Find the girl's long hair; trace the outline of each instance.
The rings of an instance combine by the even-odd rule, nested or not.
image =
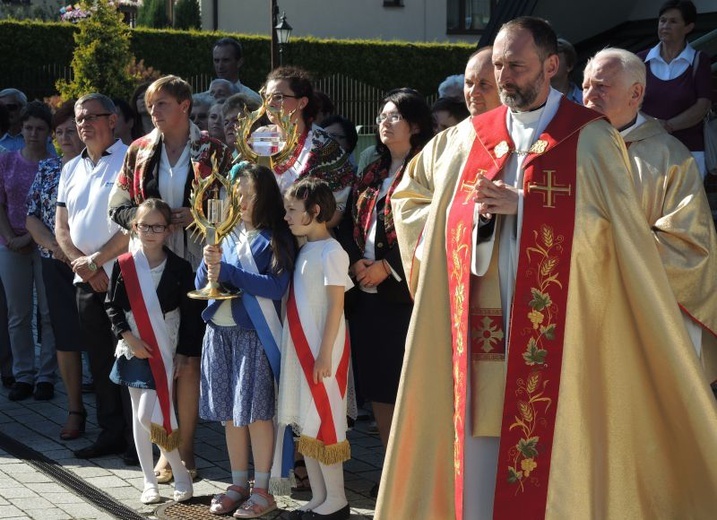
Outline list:
[[[285,212],[282,196],[274,175],[270,169],[257,165],[250,165],[240,169],[237,177],[249,179],[253,185],[255,197],[251,219],[253,226],[258,230],[267,229],[271,231],[271,243],[273,254],[271,268],[276,274],[293,270],[295,257],[297,249],[296,240],[291,233],[284,218]]]

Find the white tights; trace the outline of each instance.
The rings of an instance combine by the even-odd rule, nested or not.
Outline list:
[[[305,464],[311,487],[312,493],[312,499],[305,505],[301,509],[325,515],[333,513],[343,508],[348,503],[345,494],[344,484],[343,463],[337,463],[329,465],[323,464],[316,459],[305,457]]]
[[[157,395],[155,390],[142,389],[129,387],[133,413],[133,432],[137,454],[144,477],[144,488],[158,488],[157,478],[154,473],[154,466],[151,437],[150,438],[152,416],[157,400]],[[183,464],[178,449],[168,452],[160,447],[163,456],[170,464],[174,477],[176,490],[191,488],[192,480],[187,470]]]

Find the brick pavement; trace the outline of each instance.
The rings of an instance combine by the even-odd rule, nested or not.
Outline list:
[[[146,518],[156,518],[172,510],[167,505],[171,492],[170,485],[160,485],[160,493],[164,498],[164,504],[147,506],[140,503],[139,498],[144,483],[139,467],[127,467],[119,457],[111,456],[89,460],[76,459],[71,452],[88,444],[97,437],[98,430],[95,421],[94,394],[85,394],[84,399],[89,416],[86,435],[74,441],[60,441],[59,431],[66,417],[66,400],[62,385],[57,384],[55,399],[46,402],[36,401],[32,398],[19,402],[12,402],[7,399],[8,390],[0,388],[0,432],[46,457],[52,464],[43,466],[61,472],[69,471],[69,478],[95,486],[98,496],[113,500]],[[63,479],[37,468],[32,461],[18,459],[5,450],[0,441],[0,519],[101,520],[123,517],[111,514],[94,504],[81,493],[62,484]],[[356,426],[349,434],[353,458],[345,464],[345,476],[347,495],[352,511],[352,520],[373,518],[375,501],[369,497],[369,490],[379,479],[383,453],[378,437],[367,433],[367,421],[358,421]],[[225,489],[231,479],[222,426],[217,423],[200,422],[197,430],[196,445],[197,466],[201,477],[195,484],[195,496],[199,501]],[[291,510],[308,500],[308,494],[296,494],[276,499],[282,511]],[[283,511],[266,517],[269,519],[281,519],[287,515]]]

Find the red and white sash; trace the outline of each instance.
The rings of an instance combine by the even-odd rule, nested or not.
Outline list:
[[[311,319],[302,318],[302,309],[297,306],[297,301],[307,301],[303,295],[306,288],[295,280],[290,289],[287,305],[287,319],[291,338],[298,360],[312,396],[312,402],[304,422],[299,443],[299,450],[302,454],[316,459],[325,464],[332,464],[350,459],[350,449],[346,436],[345,428],[336,426],[346,422],[346,407],[345,400],[349,369],[350,351],[348,335],[344,327],[344,341],[336,341],[332,358],[332,369],[334,376],[325,378],[319,383],[313,382],[313,368],[321,344],[322,334]]]
[[[156,393],[159,406],[154,407],[151,433],[152,441],[168,451],[175,449],[179,444],[179,435],[172,397],[173,385],[173,350],[166,327],[163,314],[147,259],[141,249],[118,256],[118,261],[122,274],[139,336],[145,342],[153,349],[153,356],[148,359],[155,382]]]

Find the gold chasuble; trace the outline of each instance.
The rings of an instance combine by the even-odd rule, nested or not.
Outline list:
[[[683,324],[681,314],[635,192],[624,144],[617,132],[587,109],[562,99],[558,112],[538,139],[548,146],[525,157],[523,186],[524,206],[515,293],[512,305],[494,512],[495,519],[581,519],[714,518],[717,483],[717,408]],[[458,424],[465,415],[465,374],[468,369],[469,288],[456,281],[470,279],[470,232],[473,210],[454,209],[463,202],[477,168],[498,179],[512,144],[506,126],[506,107],[501,107],[438,134],[411,163],[392,200],[399,241],[415,304],[408,335],[401,382],[375,516],[379,520],[461,520],[464,494],[477,493],[472,482],[463,480],[463,426]]]
[[[709,382],[717,381],[717,263],[717,235],[706,195],[698,169],[688,149],[679,141],[665,131],[658,121],[650,118],[642,124],[631,130],[624,136],[627,146],[638,194],[673,291],[682,310],[703,329],[702,339],[701,360]]]

